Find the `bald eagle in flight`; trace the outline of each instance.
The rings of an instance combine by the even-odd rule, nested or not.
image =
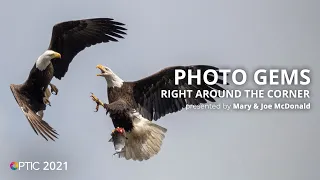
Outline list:
[[[33,66],[27,79],[23,84],[11,84],[10,88],[17,102],[36,134],[39,134],[48,141],[49,138],[54,141],[58,134],[47,122],[42,119],[47,105],[51,106],[49,99],[51,93],[56,95],[58,91],[57,87],[50,83],[54,77],[60,80],[63,78],[68,70],[69,65],[77,54],[86,48],[99,43],[105,43],[111,41],[119,41],[115,38],[124,38],[120,35],[125,35],[125,28],[123,28],[124,24],[115,21],[109,18],[94,18],[90,19],[87,19],[68,21],[53,25],[51,41],[48,49],[41,55],[38,58]],[[50,85],[50,91],[48,88]]]
[[[99,106],[103,106],[109,114],[115,128],[111,134],[116,150],[120,157],[125,157],[128,161],[129,159],[142,161],[148,159],[159,152],[167,129],[152,122],[152,120],[157,120],[170,113],[174,113],[180,111],[188,105],[199,105],[200,103],[215,102],[212,97],[196,97],[195,94],[198,90],[213,90],[222,91],[226,90],[217,84],[223,84],[223,80],[219,78],[223,75],[216,67],[204,65],[184,66],[176,66],[166,68],[150,76],[134,82],[126,82],[119,77],[109,68],[99,64],[97,67],[102,72],[96,76],[104,77],[107,82],[107,91],[109,104],[104,103],[91,93],[92,100],[97,103],[96,110],[98,112]],[[200,70],[202,77],[207,69],[216,70],[218,77],[217,83],[213,85],[207,85],[202,78],[200,86],[193,81],[192,85],[188,85],[187,78],[181,80],[179,85],[175,85],[175,69],[190,70],[195,71]],[[192,90],[192,97],[166,98],[161,98],[161,90]],[[126,138],[123,148],[119,134],[123,134]],[[208,80],[213,81],[215,77],[213,73],[209,73]],[[120,142],[115,142],[116,139]]]

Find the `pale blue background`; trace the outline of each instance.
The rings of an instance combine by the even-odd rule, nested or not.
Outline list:
[[[45,1],[41,0],[27,1],[12,0],[1,3],[0,11],[1,19],[1,58],[0,65],[1,69],[0,134],[0,178],[4,180],[44,180],[133,179],[145,180],[182,179],[186,180],[205,179],[231,180],[320,180],[320,148],[319,95],[318,73],[320,52],[319,0],[265,0],[261,1],[247,0],[240,1],[210,0],[99,0],[95,1],[63,0]],[[112,144],[108,143],[113,127],[110,120],[102,111],[98,113],[93,112],[95,105],[89,97],[91,91],[101,98],[106,98],[106,85],[104,80],[95,76],[98,71],[94,67],[100,63],[109,66],[124,80],[136,80],[151,74],[165,67],[174,65],[205,64],[234,68],[241,67],[251,72],[261,66],[306,67],[312,68],[312,95],[313,109],[308,112],[234,112],[184,111],[161,119],[158,123],[169,129],[161,151],[156,157],[142,163],[118,159],[112,156],[114,150]],[[52,26],[56,23],[73,19],[91,18],[93,17],[112,17],[128,26],[128,35],[118,43],[111,43],[97,46],[81,52],[72,63],[68,73],[62,81],[53,80],[60,90],[60,95],[51,98],[52,105],[45,113],[45,118],[61,135],[57,142],[45,142],[42,138],[35,135],[16,103],[9,89],[10,83],[20,83],[24,81],[38,56],[48,47]],[[10,161],[45,161],[68,161],[69,167],[68,172],[38,172],[12,171],[9,167]]]

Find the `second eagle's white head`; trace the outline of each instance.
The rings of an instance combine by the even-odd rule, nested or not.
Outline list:
[[[99,65],[96,66],[96,68],[100,69],[101,73],[96,75],[99,76],[100,76],[105,78],[107,82],[107,86],[110,87],[118,87],[118,88],[122,87],[124,81],[119,77],[109,68],[105,66],[99,64]]]
[[[36,62],[36,68],[40,70],[41,71],[45,70],[49,64],[50,64],[52,59],[59,58],[60,60],[61,56],[60,53],[50,50],[46,50],[42,55],[40,55]]]

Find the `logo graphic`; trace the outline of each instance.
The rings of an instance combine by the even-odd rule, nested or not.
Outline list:
[[[18,162],[12,162],[10,163],[10,167],[12,170],[16,170],[17,169],[19,165],[18,166]]]

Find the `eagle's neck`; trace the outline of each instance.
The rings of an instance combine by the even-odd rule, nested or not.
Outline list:
[[[106,77],[107,85],[107,87],[118,87],[118,88],[122,87],[124,81],[119,77],[115,74],[113,72],[110,76]]]
[[[47,57],[43,54],[40,56],[39,56],[36,62],[36,68],[40,70],[41,71],[45,70],[51,62],[51,59]]]

